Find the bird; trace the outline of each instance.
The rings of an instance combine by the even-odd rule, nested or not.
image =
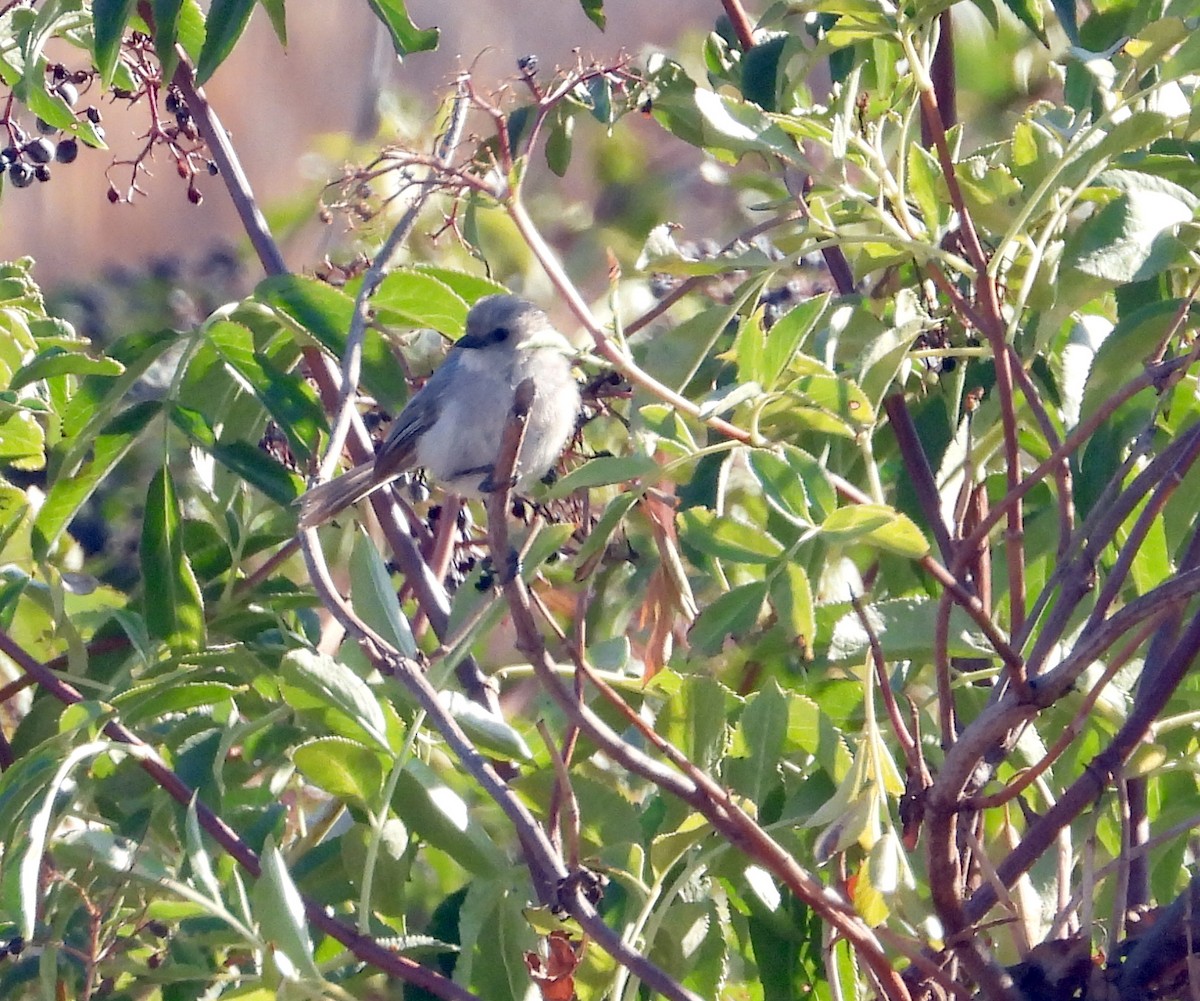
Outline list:
[[[299,498],[299,528],[315,527],[346,507],[413,468],[425,468],[444,490],[468,497],[480,497],[491,488],[490,480],[517,385],[532,377],[535,393],[515,471],[517,486],[525,486],[547,475],[575,430],[581,406],[580,390],[571,370],[571,344],[552,325],[546,313],[534,303],[510,294],[495,294],[479,299],[467,314],[465,334],[453,344],[446,358],[398,415],[373,460],[358,465],[330,481],[312,487]]]

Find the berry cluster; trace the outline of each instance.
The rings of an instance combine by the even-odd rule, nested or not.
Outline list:
[[[182,91],[162,78],[162,67],[157,60],[152,39],[143,32],[134,31],[125,38],[122,47],[123,63],[137,85],[134,89],[113,88],[113,97],[133,105],[143,101],[149,115],[149,128],[141,137],[143,145],[133,158],[114,160],[108,169],[109,183],[107,198],[113,203],[131,200],[143,191],[138,183],[140,176],[150,173],[148,164],[157,150],[164,148],[173,160],[178,176],[187,182],[187,198],[193,205],[200,205],[204,198],[196,182],[199,174],[216,175],[219,171],[217,164],[207,157],[205,142]],[[122,172],[128,167],[129,181],[123,184],[113,180],[114,172]]]
[[[51,163],[70,164],[78,157],[79,140],[40,118],[35,121],[35,133],[32,137],[21,124],[10,117],[4,117],[0,122],[7,131],[9,143],[0,152],[0,170],[14,187],[26,188],[36,181],[45,182],[51,179]],[[47,67],[49,90],[59,97],[73,109],[79,100],[79,87],[90,82],[92,73],[88,71],[70,71],[60,64],[55,63]],[[96,133],[102,137],[101,114],[95,106],[89,106],[80,113],[91,123]]]

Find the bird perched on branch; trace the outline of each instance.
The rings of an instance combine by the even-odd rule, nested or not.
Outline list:
[[[444,361],[398,415],[374,460],[360,464],[335,479],[313,487],[300,498],[300,528],[313,527],[411,468],[423,467],[448,491],[475,498],[486,492],[517,386],[526,379],[533,379],[535,394],[515,472],[519,486],[543,477],[558,458],[574,430],[581,404],[579,388],[571,372],[571,346],[551,324],[545,312],[530,301],[501,293],[480,299],[468,313],[465,334],[453,345]]]

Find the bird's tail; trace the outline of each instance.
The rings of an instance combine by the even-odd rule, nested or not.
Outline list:
[[[364,496],[381,484],[375,477],[375,461],[370,461],[354,467],[338,477],[310,489],[297,500],[300,507],[299,528],[304,529],[314,527]]]

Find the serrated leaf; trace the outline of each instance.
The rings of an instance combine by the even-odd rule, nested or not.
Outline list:
[[[276,954],[276,961],[281,954],[290,968],[287,972],[313,983],[322,983],[321,975],[313,959],[313,945],[308,929],[303,899],[289,874],[285,860],[272,839],[269,838],[260,856],[261,872],[252,889],[251,898],[253,914],[258,923],[261,934]]]
[[[568,496],[576,491],[631,481],[648,477],[657,479],[661,472],[661,468],[656,460],[650,456],[636,454],[625,456],[601,456],[594,458],[557,480],[548,491],[548,496],[553,499]]]
[[[824,315],[831,299],[830,292],[813,297],[797,305],[782,316],[770,329],[763,349],[761,365],[762,373],[760,381],[767,390],[774,389],[794,356],[804,345]]]
[[[1097,178],[1096,187],[1112,186],[1120,193],[1084,223],[1068,242],[1064,255],[1064,264],[1093,277],[1116,283],[1144,281],[1166,269],[1184,250],[1173,234],[1174,229],[1193,217],[1198,201],[1191,193],[1165,179],[1132,171],[1110,171]]]
[[[203,601],[197,581],[183,547],[181,525],[181,512],[173,481],[167,468],[162,466],[156,473],[149,488],[143,520],[139,556],[144,588],[143,601],[145,619],[150,635],[162,640],[172,649],[195,650],[203,648],[206,634]]]
[[[1030,29],[1044,46],[1049,47],[1049,41],[1046,35],[1040,0],[1004,0],[1005,5],[1026,27]]]
[[[703,607],[688,633],[689,644],[699,653],[709,655],[718,653],[727,639],[736,640],[750,631],[756,624],[767,590],[766,583],[760,581],[738,586]]]
[[[203,85],[226,59],[243,34],[255,5],[256,0],[212,0],[206,19],[206,36],[195,71],[197,85]]]
[[[382,322],[404,322],[416,327],[433,329],[453,337],[461,336],[465,329],[467,305],[461,296],[436,277],[426,272],[406,269],[398,269],[389,273],[380,284],[370,301],[374,308],[384,314],[391,313],[380,317]]]
[[[508,862],[480,824],[472,823],[466,802],[421,761],[412,759],[400,774],[391,805],[396,814],[408,827],[435,847],[445,852],[468,871],[480,876],[491,877],[507,867]]]
[[[757,479],[769,504],[794,523],[806,525],[812,524],[812,516],[803,479],[796,474],[795,468],[780,455],[764,449],[753,449],[748,452],[749,466]]]
[[[790,638],[799,644],[806,656],[810,656],[816,633],[816,626],[813,595],[809,579],[803,568],[793,563],[786,563],[770,582],[769,599],[778,621]]]
[[[769,562],[782,553],[783,547],[759,526],[752,526],[703,508],[688,508],[677,517],[682,540],[699,551],[715,557],[737,563],[761,564]]]
[[[153,15],[153,36],[155,51],[161,65],[164,79],[171,79],[178,62],[178,56],[175,49],[180,12],[183,5],[183,0],[151,0],[151,8]]]
[[[129,408],[113,419],[93,441],[91,459],[72,475],[56,479],[34,521],[32,538],[35,555],[44,558],[69,523],[97,486],[125,455],[161,408],[157,401],[146,401]]]
[[[777,779],[780,760],[787,734],[788,722],[787,699],[775,679],[770,679],[749,701],[739,720],[735,731],[731,757],[745,761],[745,768],[731,769],[735,761],[729,761],[731,779],[738,791],[757,803],[772,789]]]
[[[297,648],[283,656],[280,673],[281,689],[287,702],[297,708],[333,708],[354,724],[357,729],[381,750],[391,751],[386,737],[387,723],[375,692],[348,667],[328,656]]]
[[[513,760],[524,761],[533,759],[532,752],[519,732],[501,716],[495,714],[458,692],[449,691],[440,693],[442,703],[467,734],[485,753]]]
[[[917,526],[908,517],[897,512],[888,505],[862,504],[842,508],[832,513],[821,525],[821,532],[830,541],[842,544],[863,543],[913,558],[925,555],[929,549],[928,542]]]
[[[359,531],[356,535],[350,561],[351,593],[356,612],[364,622],[378,633],[405,657],[416,657],[418,650],[410,625],[401,607],[385,563],[367,533]]]
[[[336,798],[356,804],[365,809],[373,809],[383,786],[384,775],[379,753],[359,743],[342,737],[320,737],[305,742],[292,750],[292,761],[308,781]]]
[[[71,352],[55,347],[42,352],[15,373],[8,387],[13,392],[40,380],[66,375],[94,375],[115,377],[123,372],[124,368],[119,362],[107,357],[95,358],[79,352]]]
[[[925,598],[905,598],[875,602],[865,606],[864,611],[872,630],[890,659],[924,662],[932,659],[936,632],[937,600]],[[963,610],[957,604],[951,610],[946,652],[951,657],[978,658],[996,655],[986,637]],[[870,638],[857,613],[850,611],[838,620],[834,627],[827,656],[834,662],[861,662],[868,651]]]
[[[258,300],[278,310],[302,327],[340,360],[344,352],[346,340],[354,310],[354,301],[342,291],[310,278],[289,275],[268,278],[258,285],[254,294]],[[406,399],[406,373],[383,338],[373,328],[368,330],[363,343],[362,366],[362,381],[368,392],[385,405],[400,404]]]
[[[319,434],[326,426],[323,409],[311,385],[297,373],[283,371],[255,347],[254,337],[250,330],[241,324],[220,320],[205,326],[206,338],[239,384],[250,390],[285,433],[298,463],[303,466],[314,452]]]

